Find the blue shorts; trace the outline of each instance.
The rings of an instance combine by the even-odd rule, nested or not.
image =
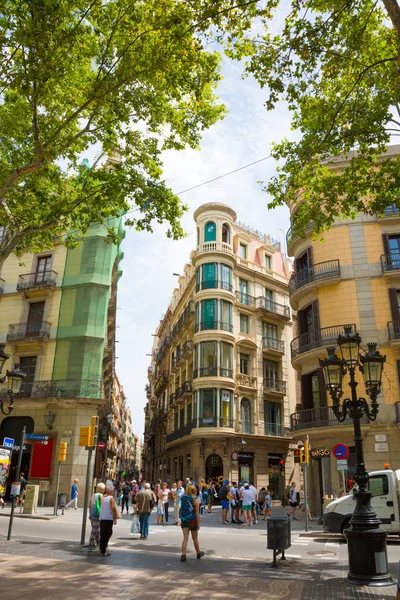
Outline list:
[[[158,507],[157,505],[157,514],[159,515],[163,515],[163,509],[162,507]]]
[[[271,504],[267,504],[265,505],[267,509],[270,509],[271,508]]]
[[[223,509],[228,509],[229,507],[229,501],[227,500],[221,500],[221,505]]]

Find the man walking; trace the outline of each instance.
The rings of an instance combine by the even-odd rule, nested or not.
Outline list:
[[[229,480],[225,479],[227,480],[224,480],[223,485],[220,489],[218,493],[218,496],[221,502],[222,510],[222,524],[226,524],[229,522],[227,518],[227,517],[229,506],[228,493],[229,495]]]
[[[175,525],[179,525],[180,523],[179,512],[181,504],[181,499],[185,492],[181,481],[180,479],[177,483],[177,487],[176,488],[173,492],[174,502],[174,511]]]
[[[140,539],[146,540],[148,539],[149,531],[150,516],[154,505],[156,502],[156,498],[150,487],[150,483],[145,483],[145,489],[139,492],[136,497],[137,507],[139,515],[140,529]]]
[[[288,512],[288,516],[295,520],[297,520],[296,515],[296,513],[299,502],[298,494],[296,488],[296,483],[294,482],[293,481],[290,489],[289,492],[289,503],[291,507],[291,510],[289,514]]]
[[[70,501],[68,503],[65,508],[68,509],[73,503],[74,505],[74,509],[77,510],[78,508],[78,494],[79,496],[78,490],[78,486],[79,480],[75,478],[71,487]]]
[[[24,476],[24,473],[21,473],[20,478],[20,493],[18,497],[17,495],[16,502],[16,506],[18,506],[19,502],[24,502],[26,486],[27,486],[27,481]]]

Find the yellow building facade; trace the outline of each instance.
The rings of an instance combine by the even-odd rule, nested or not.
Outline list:
[[[347,489],[354,478],[355,460],[352,423],[349,418],[340,425],[331,408],[331,399],[325,388],[322,372],[318,360],[326,356],[326,347],[334,345],[344,325],[351,325],[353,331],[358,331],[362,338],[362,346],[366,349],[367,342],[377,342],[379,349],[387,358],[383,378],[379,415],[375,422],[362,421],[366,466],[368,470],[382,469],[387,461],[394,468],[400,467],[400,444],[398,430],[399,415],[400,337],[400,211],[391,205],[382,217],[359,214],[354,220],[336,221],[330,230],[323,233],[324,241],[312,239],[311,227],[302,238],[290,229],[287,236],[288,254],[294,257],[294,272],[289,282],[290,300],[293,309],[297,311],[298,334],[291,344],[291,357],[301,389],[301,401],[291,417],[292,438],[303,441],[309,436],[313,456],[309,473],[309,492],[312,510],[319,513],[322,495],[339,494],[343,486]],[[336,443],[346,443],[350,449],[346,473],[339,472],[332,450]],[[359,396],[365,396],[364,386],[360,375],[358,390]],[[399,154],[400,147],[388,148],[388,155]],[[334,168],[339,171],[346,163],[337,159]],[[350,389],[344,381],[344,397],[348,397]],[[292,206],[292,216],[296,208]]]

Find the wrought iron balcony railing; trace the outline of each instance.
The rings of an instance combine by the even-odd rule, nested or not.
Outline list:
[[[265,377],[263,381],[263,383],[264,391],[268,391],[275,392],[283,394],[286,394],[286,381],[273,378],[269,377]]]
[[[7,336],[7,341],[15,341],[33,338],[49,339],[50,335],[51,323],[45,321],[40,322],[24,323],[13,324],[9,325],[9,330]]]
[[[285,346],[284,341],[278,339],[273,337],[267,336],[263,338],[263,348],[267,350],[271,350],[284,354],[285,350]]]
[[[292,431],[303,429],[308,429],[318,427],[338,426],[347,425],[352,425],[352,420],[348,415],[344,422],[339,422],[334,413],[331,406],[319,407],[321,408],[305,409],[294,413],[290,416],[291,428]],[[368,423],[368,418],[365,414],[361,420],[362,425]]]
[[[97,378],[91,379],[82,379],[31,381],[24,380],[21,384],[20,391],[14,396],[18,398],[74,398],[78,397],[93,398],[99,398],[103,397],[103,389],[101,380]],[[7,394],[7,388],[0,390],[2,396]]]
[[[400,340],[400,321],[391,321],[387,323],[389,339],[390,341],[395,340]]]
[[[17,285],[17,290],[23,290],[38,287],[55,287],[58,273],[52,270],[47,270],[43,272],[37,272],[19,275]]]
[[[290,307],[274,302],[268,298],[262,296],[257,298],[256,303],[257,308],[282,317],[286,319],[290,319]]]
[[[297,270],[291,277],[289,283],[289,293],[292,294],[298,289],[315,281],[319,281],[337,277],[340,277],[340,263],[339,259],[327,261],[318,263],[314,265]]]
[[[390,271],[399,270],[400,268],[400,252],[391,252],[393,253],[385,254],[381,255],[381,262],[382,272],[386,272]]]
[[[344,327],[351,327],[351,333],[357,333],[357,328],[356,324],[344,324],[342,325],[336,325],[329,327],[314,329],[299,336],[293,339],[291,343],[291,353],[292,359],[296,356],[310,350],[326,346],[333,343],[335,344],[339,335],[344,333]]]
[[[252,307],[254,308],[255,306],[256,298],[252,296],[240,291],[236,291],[236,301],[241,304]]]
[[[220,329],[226,331],[233,332],[233,324],[221,321],[215,320],[209,320],[211,321],[200,322],[195,325],[195,332],[207,330],[215,330]]]
[[[200,290],[213,289],[223,289],[231,292],[233,291],[233,287],[231,283],[223,280],[214,279],[212,280],[205,280],[200,282],[196,284],[196,292],[199,292]]]

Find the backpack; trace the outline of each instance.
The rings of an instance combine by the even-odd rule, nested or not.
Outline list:
[[[182,522],[186,523],[196,518],[194,507],[194,502],[192,497],[186,494],[184,494],[181,499],[181,503],[179,513],[179,517]]]

